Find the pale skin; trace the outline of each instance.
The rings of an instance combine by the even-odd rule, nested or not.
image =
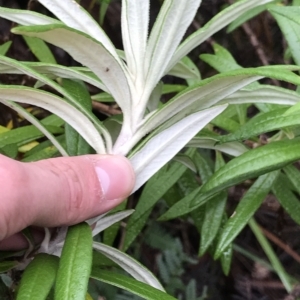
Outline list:
[[[110,210],[122,202],[132,191],[135,180],[134,172],[128,160],[122,156],[100,155],[90,155],[66,158],[56,158],[29,163],[22,163],[0,155],[0,250],[13,250],[27,248],[27,243],[20,231],[25,228],[32,225],[40,227],[56,227],[76,224]],[[42,239],[43,229],[36,233],[37,239]]]

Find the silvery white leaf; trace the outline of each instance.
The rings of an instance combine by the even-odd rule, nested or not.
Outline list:
[[[3,100],[1,102],[5,105],[11,108],[17,112],[21,115],[28,121],[40,130],[52,143],[55,146],[62,156],[68,156],[68,154],[61,144],[58,141],[52,133],[48,131],[42,123],[26,110],[24,108],[17,104],[11,101],[7,101]]]
[[[148,42],[146,53],[145,65],[146,79],[148,89],[145,94],[149,94],[163,75],[176,49],[184,35],[188,27],[193,20],[201,1],[202,0],[165,0],[151,32]]]
[[[109,212],[105,212],[107,213],[104,213],[95,217],[92,218],[85,221],[87,224],[91,226],[93,224],[94,224],[106,216]]]
[[[27,10],[22,10],[0,7],[0,17],[11,21],[21,25],[37,25],[56,24],[60,24],[61,22],[57,20],[35,12]]]
[[[72,0],[37,0],[42,4],[61,20],[64,23],[68,26],[83,32],[89,35],[99,42],[116,58],[117,58],[116,50],[111,41],[103,30],[98,24],[90,15],[90,14],[83,9],[76,1]]]
[[[136,183],[134,188],[134,192],[139,188],[153,175],[179,152],[200,130],[225,109],[228,105],[223,105],[200,111],[190,115],[181,120],[170,127],[159,133],[152,138],[138,151],[130,158],[131,162],[136,174]]]
[[[100,154],[105,154],[106,152],[104,145],[100,136],[98,132],[93,124],[88,118],[75,108],[61,98],[49,93],[31,88],[22,86],[10,86],[0,85],[0,103],[2,99],[3,100],[7,101],[7,100],[34,105],[41,107],[55,114],[64,120],[72,126],[91,146],[93,148]]]
[[[187,147],[194,147],[208,149],[212,149],[217,150],[235,157],[240,155],[248,151],[247,147],[241,143],[237,142],[232,142],[220,144],[219,143],[218,145],[216,140],[204,137],[194,137],[187,145]]]
[[[76,98],[75,98],[58,84],[51,80],[47,77],[35,71],[24,64],[12,59],[0,55],[0,69],[4,67],[4,68],[16,69],[17,74],[22,73],[32,77],[48,85],[65,97],[68,101],[82,113],[87,116],[89,120],[93,122],[95,128],[102,134],[105,139],[107,151],[110,152],[112,142],[109,134],[105,127],[101,123],[94,115],[78,102]],[[102,138],[99,134],[99,139],[103,139]]]
[[[180,61],[170,70],[169,71],[167,75],[169,75],[185,79],[199,79],[199,71],[192,68],[185,64],[181,61]]]
[[[198,30],[187,38],[178,48],[168,66],[166,70],[169,70],[179,61],[191,51],[218,31],[225,27],[240,16],[246,12],[253,8],[273,1],[274,0],[241,0],[228,7],[222,11],[213,18],[203,27]]]
[[[148,33],[149,13],[150,15],[149,8],[150,5],[149,0],[122,0],[122,38],[125,55],[127,64],[129,71],[135,80],[139,80],[134,82],[135,86],[140,89],[143,87],[144,81],[144,62]]]
[[[53,77],[58,77],[62,78],[75,79],[81,80],[90,84],[106,92],[106,88],[102,82],[89,74],[90,72],[82,72],[76,68],[61,66],[62,65],[34,62],[22,62],[22,64],[29,67],[39,73],[47,75],[53,75]],[[0,73],[11,74],[19,74],[24,73],[17,69],[12,67],[8,65],[0,65]]]
[[[284,105],[293,105],[300,102],[300,96],[297,92],[290,90],[284,89],[279,87],[262,85],[254,89],[246,90],[248,89],[238,91],[220,101],[219,103],[241,104],[248,103],[266,103]]]
[[[191,158],[190,156],[184,154],[178,153],[173,159],[173,161],[175,161],[179,162],[188,168],[195,173],[197,173],[197,168],[195,164]],[[189,146],[189,144],[186,145]]]
[[[227,96],[232,94],[243,87],[261,78],[261,76],[238,75],[236,76],[218,78],[214,80],[207,82],[207,84],[202,84],[185,90],[166,103],[163,108],[157,111],[148,118],[146,120],[144,124],[136,134],[137,138],[138,139],[151,131],[177,114],[180,118],[180,114],[188,114],[192,111],[206,108],[214,105]],[[225,99],[223,103],[227,103]]]
[[[114,248],[101,243],[93,242],[93,248],[101,253],[106,256],[117,264],[137,280],[145,283],[151,286],[160,290],[164,291],[163,287],[153,274],[138,262],[128,255]]]
[[[96,225],[92,231],[92,235],[94,236],[103,231],[112,225],[129,216],[134,212],[133,208],[132,210],[128,210],[119,212],[112,215],[107,216],[97,221]]]
[[[124,119],[128,119],[130,115],[131,99],[131,93],[129,89],[128,81],[122,65],[109,53],[105,47],[91,38],[85,35],[80,32],[62,25],[54,25],[50,26],[44,26],[42,30],[40,26],[37,31],[34,26],[30,27],[20,27],[12,29],[14,33],[27,35],[40,38],[63,49],[71,55],[76,60],[89,68],[100,78],[123,111]]]

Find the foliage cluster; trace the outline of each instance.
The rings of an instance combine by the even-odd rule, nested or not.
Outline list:
[[[288,292],[292,292],[296,280],[287,274],[253,217],[267,195],[272,192],[285,210],[296,223],[300,224],[299,186],[300,172],[294,164],[300,159],[299,134],[300,95],[298,91],[263,83],[265,77],[299,86],[300,47],[300,7],[298,1],[286,7],[280,1],[264,0],[240,0],[225,8],[210,21],[181,42],[200,5],[201,0],[165,0],[149,35],[149,1],[122,0],[122,27],[123,51],[116,49],[98,23],[73,0],[38,0],[59,19],[29,11],[0,8],[0,16],[21,25],[12,29],[12,33],[21,35],[40,62],[21,62],[4,56],[10,46],[10,41],[0,47],[0,72],[6,74],[25,74],[35,79],[35,87],[0,85],[0,102],[14,110],[33,125],[12,129],[0,126],[0,153],[15,158],[23,152],[22,161],[33,161],[60,155],[66,156],[93,153],[125,154],[131,161],[137,176],[134,192],[142,188],[134,211],[126,208],[126,202],[111,212],[70,228],[61,228],[54,240],[47,229],[43,245],[34,245],[28,229],[23,232],[32,246],[22,253],[1,253],[0,271],[4,273],[20,266],[20,261],[31,261],[25,270],[17,294],[18,299],[90,299],[87,293],[88,279],[92,278],[126,290],[145,299],[174,299],[178,287],[184,292],[183,283],[178,278],[186,261],[194,262],[184,254],[181,242],[154,226],[148,226],[148,243],[162,252],[155,258],[164,288],[154,275],[134,259],[125,253],[142,231],[155,207],[159,207],[159,222],[182,219],[194,225],[200,234],[199,256],[209,253],[221,263],[224,273],[229,274],[235,238],[248,223],[270,261],[272,270],[277,274]],[[213,45],[214,54],[201,54],[200,58],[219,73],[203,80],[195,63],[185,55],[229,24],[229,32],[266,9],[273,15],[286,38],[294,65],[265,66],[253,68],[242,68],[225,48],[217,44]],[[251,185],[230,216],[226,208],[229,188],[250,179]],[[92,112],[92,101],[116,103],[122,114],[112,116],[101,122]],[[46,42],[63,49],[83,66],[67,67],[58,65]],[[17,102],[41,107],[52,113],[41,121]],[[185,292],[177,296],[186,299],[205,299],[205,291],[197,298],[195,282],[191,279]],[[124,238],[119,250],[113,246],[121,226],[120,221],[128,217]],[[164,84],[164,75],[171,75],[182,79],[183,84]],[[100,24],[102,23],[109,1],[101,2]],[[88,85],[96,87],[100,93],[90,95]],[[11,278],[6,273],[1,278],[11,287]],[[248,111],[255,106],[257,114],[249,119]],[[115,299],[127,299],[124,293],[114,295]],[[47,137],[47,141],[37,142],[41,137]],[[46,91],[45,87],[51,88],[53,92]],[[133,279],[124,275],[125,270]],[[88,225],[94,225],[92,232]]]

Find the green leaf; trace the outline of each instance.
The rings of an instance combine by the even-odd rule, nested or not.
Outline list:
[[[10,47],[12,43],[12,41],[7,41],[7,42],[1,45],[0,48],[0,55],[6,55],[6,54]]]
[[[28,37],[24,36],[23,38],[33,54],[35,55],[38,60],[42,62],[56,64],[56,60],[51,51],[45,42],[40,39],[32,37]]]
[[[300,173],[299,169],[292,165],[288,165],[290,166],[287,166],[283,169],[288,178],[292,184],[292,185],[296,191],[300,194],[300,188],[299,184],[300,180]]]
[[[16,103],[9,101],[2,100],[2,103],[7,106],[13,109],[14,110],[22,116],[28,121],[32,124],[44,134],[52,143],[63,156],[68,156],[67,152],[65,150],[60,143],[50,131],[48,131],[46,127],[34,116],[21,106]],[[18,150],[21,152],[21,149]]]
[[[231,32],[240,26],[244,23],[253,18],[259,14],[264,11],[269,7],[270,7],[270,4],[265,4],[251,9],[235,20],[229,25],[227,29],[227,33],[229,33]]]
[[[179,163],[172,163],[162,168],[147,182],[139,199],[139,201],[135,209],[135,211],[129,219],[126,228],[126,232],[123,249],[125,252],[140,232],[146,223],[148,217],[157,201],[174,185],[183,174],[186,171],[187,167]],[[192,156],[195,150],[188,150],[186,154]]]
[[[26,126],[14,129],[11,130],[0,134],[0,148],[2,148],[8,145],[17,145],[18,147],[32,141],[42,137],[45,135],[35,127],[31,125],[27,126]],[[49,131],[54,134],[59,134],[63,133],[63,129],[59,128],[61,127],[51,126],[48,125],[44,127]]]
[[[83,155],[91,153],[92,150],[90,146],[77,131],[73,129],[70,125],[66,124],[65,127],[67,150],[70,156]],[[80,104],[90,111],[92,110],[91,98],[86,86],[82,82],[73,80],[63,79],[62,84],[63,88],[67,90]]]
[[[112,225],[104,231],[103,238],[103,240],[104,244],[112,246],[114,242],[121,225],[121,222],[119,222]],[[111,213],[114,213],[122,211],[126,209],[127,204],[127,200],[125,201],[124,201],[111,211]]]
[[[206,252],[218,233],[220,227],[227,199],[227,193],[223,192],[210,199],[206,204],[205,213],[203,222],[201,230],[201,239],[199,252],[199,256],[202,256]]]
[[[250,219],[254,214],[270,191],[274,183],[278,176],[280,171],[275,171],[270,173],[260,176],[250,188],[243,197],[236,208],[233,214],[226,223],[223,228],[217,244],[214,256],[215,259],[219,258],[223,252],[226,252],[228,246],[232,243],[235,238],[242,230],[247,224]]]
[[[91,271],[92,261],[92,235],[90,227],[85,222],[77,225],[69,227],[62,253],[57,274],[57,278],[55,288],[55,300],[59,300],[63,299],[68,300],[83,300],[86,294],[89,276]]]
[[[3,273],[8,271],[16,267],[19,263],[18,261],[4,261],[0,262],[0,273]]]
[[[223,272],[226,275],[224,276],[228,276],[230,270],[233,254],[233,247],[231,243],[222,253],[220,259]]]
[[[233,133],[226,136],[220,137],[220,142],[227,142],[239,140],[245,140],[251,138],[249,137],[257,136],[263,133],[270,132],[275,130],[279,130],[287,127],[300,124],[300,110],[295,111],[289,114],[283,114],[288,110],[285,108],[281,108],[265,113],[261,113],[254,117],[248,122]]]
[[[300,146],[300,138],[296,138],[292,140],[286,140],[274,142],[264,146],[253,149],[233,159],[213,175],[207,183],[201,188],[201,193],[205,194],[206,193],[213,194],[224,189],[248,179],[253,178],[271,171],[279,169],[299,159],[300,159],[299,144]],[[196,206],[199,201],[201,201],[201,197],[191,204]]]
[[[112,285],[131,292],[145,299],[150,300],[176,300],[173,297],[165,293],[146,284],[120,274],[115,273],[103,270],[96,269],[92,269],[91,277],[95,279]]]
[[[205,208],[205,212],[202,226],[200,235],[201,235],[200,247],[199,252],[199,256],[201,256],[207,251],[209,247],[213,242],[218,233],[221,226],[227,199],[227,192],[221,192],[214,197],[208,202],[206,203]],[[216,171],[220,168],[225,165],[224,160],[220,152],[216,151],[216,155],[215,170]]]
[[[129,219],[126,228],[126,233],[123,248],[124,251],[126,251],[144,227],[153,208],[156,203],[176,182],[180,178],[187,168],[187,167],[179,163],[172,163],[172,165],[169,172],[166,172],[166,167],[163,168],[154,175],[147,183],[144,188],[137,205],[135,211]]]
[[[277,199],[285,210],[296,223],[300,224],[300,202],[299,200],[294,194],[284,183],[284,181],[282,181],[280,177],[279,177],[275,184],[273,186],[272,190]],[[299,186],[299,181],[298,184]]]
[[[300,11],[300,7],[294,6],[285,7],[283,6],[273,6],[269,10],[277,22],[284,35],[284,36],[288,43],[291,52],[296,64],[300,65],[300,55],[299,51],[300,45],[300,22],[299,17]]]
[[[55,280],[56,275],[59,261],[58,257],[42,253],[37,255],[31,263],[26,268],[21,280],[20,286],[18,290],[17,296],[16,300],[42,300],[46,298]]]

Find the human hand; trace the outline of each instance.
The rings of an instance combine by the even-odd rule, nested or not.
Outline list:
[[[0,155],[0,250],[27,248],[27,241],[19,231],[31,225],[42,227],[52,227],[72,225],[101,214],[113,208],[129,195],[133,188],[135,179],[134,173],[129,161],[122,156],[100,155],[89,155],[65,158],[55,158],[29,163],[22,163]]]

